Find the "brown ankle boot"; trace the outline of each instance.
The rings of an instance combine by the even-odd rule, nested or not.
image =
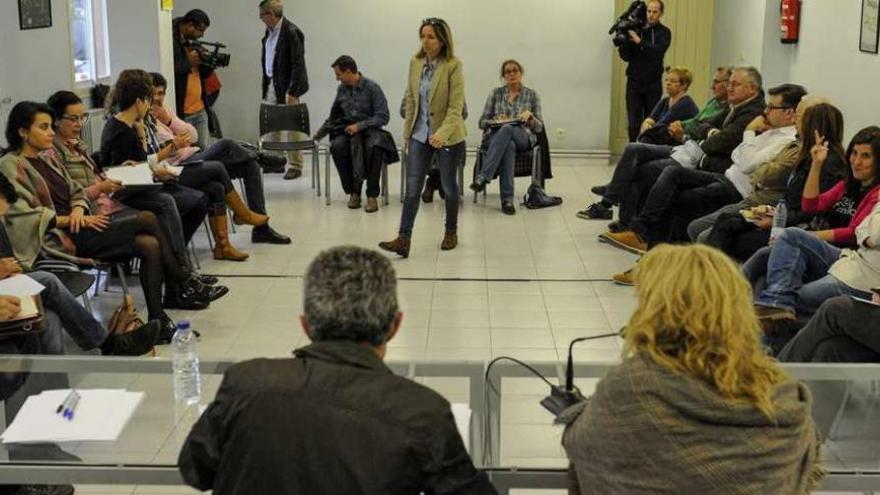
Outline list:
[[[249,255],[238,250],[232,246],[229,240],[227,219],[226,214],[221,214],[209,217],[209,222],[215,241],[215,245],[213,253],[214,259],[219,260],[243,261],[247,259]]]
[[[378,203],[376,198],[372,197],[367,197],[365,208],[365,212],[369,213],[376,212],[378,209]]]
[[[456,232],[446,232],[441,245],[441,250],[450,250],[454,249],[457,245],[458,240]]]
[[[225,199],[226,203],[233,212],[233,222],[237,225],[245,224],[255,226],[261,226],[267,224],[269,220],[269,216],[257,213],[249,209],[235,190],[226,194]]]
[[[384,250],[396,253],[404,258],[407,258],[410,250],[410,239],[398,236],[397,238],[392,241],[380,242],[379,247]]]

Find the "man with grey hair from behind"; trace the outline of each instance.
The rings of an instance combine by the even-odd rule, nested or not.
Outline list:
[[[226,373],[215,398],[193,428],[180,453],[178,464],[183,478],[190,486],[219,495],[254,493],[289,494],[492,494],[497,493],[485,475],[474,467],[457,430],[449,403],[434,391],[403,377],[395,376],[383,362],[388,342],[399,332],[402,316],[397,302],[395,273],[388,259],[373,250],[350,246],[324,250],[309,266],[303,282],[304,314],[300,316],[301,325],[311,344],[294,351],[294,358],[250,360],[233,366]]]

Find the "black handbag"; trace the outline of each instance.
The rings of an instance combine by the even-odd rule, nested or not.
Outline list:
[[[564,200],[560,197],[548,195],[540,185],[534,183],[531,184],[526,193],[523,200],[523,206],[530,209],[537,209],[561,205]]]

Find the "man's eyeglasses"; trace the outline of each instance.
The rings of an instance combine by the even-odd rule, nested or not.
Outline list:
[[[61,119],[74,123],[79,123],[84,124],[88,122],[89,118],[89,114],[84,114],[80,116],[72,115],[65,115],[61,116]]]

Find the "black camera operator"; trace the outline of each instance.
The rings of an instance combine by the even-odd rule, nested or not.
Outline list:
[[[173,19],[174,61],[175,72],[174,77],[176,104],[176,110],[179,117],[194,126],[198,133],[198,145],[203,149],[207,149],[207,139],[209,134],[220,137],[219,122],[212,114],[211,105],[215,99],[209,96],[206,83],[210,78],[215,78],[214,69],[219,66],[228,65],[228,55],[220,53],[220,61],[226,63],[217,63],[217,44],[198,42],[210,25],[210,20],[207,14],[199,9],[189,10],[183,17]]]
[[[629,141],[633,142],[637,139],[641,123],[651,112],[662,96],[662,80],[664,69],[664,56],[671,43],[671,30],[659,22],[665,9],[662,0],[647,0],[646,7],[641,0],[636,0],[614,25],[611,32],[616,34],[614,41],[622,60],[628,63],[627,71],[626,99]]]

